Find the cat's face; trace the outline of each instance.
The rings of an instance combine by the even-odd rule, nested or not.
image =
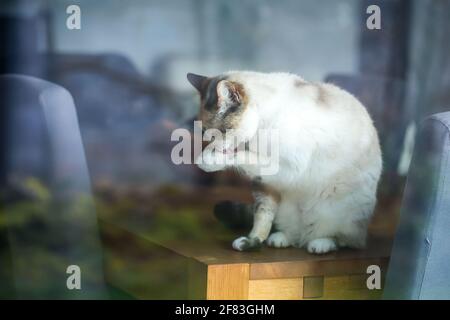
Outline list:
[[[217,129],[224,133],[227,130],[238,128],[245,110],[248,104],[247,97],[242,84],[228,80],[226,76],[210,77],[201,76],[190,73],[187,76],[189,82],[196,88],[200,95],[200,108],[198,118],[202,123],[203,129]]]
[[[202,121],[202,126],[204,130],[215,128],[219,130],[224,134],[234,131],[234,136],[241,142],[246,142],[256,133],[258,120],[257,115],[249,106],[249,98],[242,83],[235,80],[231,77],[227,75],[215,77],[205,77],[189,73],[187,76],[189,82],[196,88],[200,95],[200,108],[198,120]]]

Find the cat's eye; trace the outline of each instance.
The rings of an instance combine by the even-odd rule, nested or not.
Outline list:
[[[230,91],[229,95],[229,99],[234,102],[238,104],[240,103],[240,99],[239,94],[235,93],[237,92],[232,92]]]
[[[238,110],[238,106],[237,105],[233,105],[235,106],[232,106],[228,109],[230,113],[233,113],[237,111]]]

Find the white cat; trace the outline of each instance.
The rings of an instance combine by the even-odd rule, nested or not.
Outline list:
[[[351,94],[331,84],[308,82],[296,75],[287,73],[262,73],[243,71],[235,71],[211,78],[188,74],[188,80],[201,94],[201,104],[199,118],[205,128],[216,128],[222,131],[236,128],[241,142],[251,142],[259,129],[277,129],[279,133],[279,171],[272,175],[262,175],[259,164],[239,165],[234,167],[253,179],[255,204],[253,228],[248,236],[236,239],[231,246],[240,251],[248,250],[258,246],[263,242],[278,248],[291,246],[304,247],[311,253],[325,253],[343,246],[361,248],[365,245],[368,224],[376,202],[376,191],[382,168],[381,152],[377,132],[365,107]],[[198,165],[206,172],[228,169],[228,165],[219,165],[209,162]],[[237,157],[251,156],[248,150],[228,151],[226,156]],[[224,154],[211,152],[199,156],[211,159]],[[273,224],[277,232],[269,235]]]

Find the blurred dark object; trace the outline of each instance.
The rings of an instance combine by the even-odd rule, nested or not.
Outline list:
[[[36,78],[19,75],[2,75],[0,79],[0,98],[3,112],[7,111],[7,139],[1,142],[5,155],[2,206],[0,221],[0,232],[6,236],[10,260],[9,265],[13,267],[13,277],[0,280],[2,285],[9,282],[13,292],[0,292],[3,298],[106,298],[101,251],[95,211],[91,197],[90,182],[73,99],[68,91],[59,86]],[[66,271],[69,265],[78,265],[81,269],[81,277],[82,290],[67,290],[66,281],[69,275]]]
[[[362,0],[360,3],[360,33],[359,37],[360,41],[359,73],[366,75],[380,76],[390,78],[405,79],[408,69],[408,62],[410,25],[413,3],[409,0]],[[366,28],[366,21],[369,15],[365,12],[370,5],[376,5],[380,7],[381,15],[381,30],[373,30]]]
[[[433,115],[425,120],[419,133],[408,177],[399,225],[396,235],[391,256],[384,292],[384,297],[388,299],[450,299],[450,252],[450,216],[449,212],[450,204],[450,182],[448,178],[450,171],[450,112]]]
[[[253,224],[253,204],[240,203],[231,201],[223,201],[218,203],[214,207],[214,215],[217,219],[219,221],[224,224],[224,226],[232,230],[244,230],[248,232],[251,228]]]
[[[159,183],[190,180],[196,177],[198,171],[182,166],[174,166],[170,160],[170,152],[171,148],[170,135],[173,129],[179,126],[176,115],[177,110],[181,110],[178,97],[169,89],[141,75],[128,58],[115,53],[95,54],[75,54],[51,53],[52,47],[50,30],[51,22],[49,7],[40,1],[16,1],[0,7],[0,40],[5,44],[0,54],[0,74],[14,73],[34,76],[51,81],[67,89],[74,98],[79,118],[80,127],[90,172],[94,180],[104,180],[114,183],[130,184],[137,183],[145,184],[150,182],[155,186]]]
[[[433,114],[450,111],[450,43],[449,39],[450,31],[450,1],[414,1],[414,19],[410,26],[410,49],[408,80],[408,96],[407,103],[413,114],[417,122]]]
[[[31,75],[38,77],[45,77],[46,74],[47,62],[42,53],[49,50],[51,36],[49,27],[50,17],[49,11],[41,4],[41,1],[8,1],[0,6],[0,40],[2,44],[2,49],[0,52],[0,74],[14,73]]]
[[[124,185],[131,184],[156,184],[177,181],[189,181],[195,174],[191,168],[173,165],[170,155],[172,145],[170,138],[172,131],[179,126],[175,112],[178,105],[175,94],[169,89],[143,77],[126,57],[116,54],[47,54],[49,64],[48,77],[51,81],[64,87],[73,95],[78,113],[81,131],[91,175],[94,180],[106,180]]]
[[[354,75],[346,75],[332,74],[327,77],[325,81],[335,84],[356,96],[366,107],[373,120],[379,135],[383,158],[383,174],[387,183],[381,190],[386,193],[398,192],[399,186],[396,182],[398,179],[397,170],[402,152],[405,133],[409,122],[413,120],[410,115],[404,108],[405,86],[405,82],[399,79],[385,78],[376,76]]]

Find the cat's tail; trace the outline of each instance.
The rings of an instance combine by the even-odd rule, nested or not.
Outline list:
[[[229,201],[222,201],[215,205],[214,210],[214,214],[216,218],[228,228],[233,230],[237,230],[250,229],[253,224],[253,205],[251,204],[241,203]]]

